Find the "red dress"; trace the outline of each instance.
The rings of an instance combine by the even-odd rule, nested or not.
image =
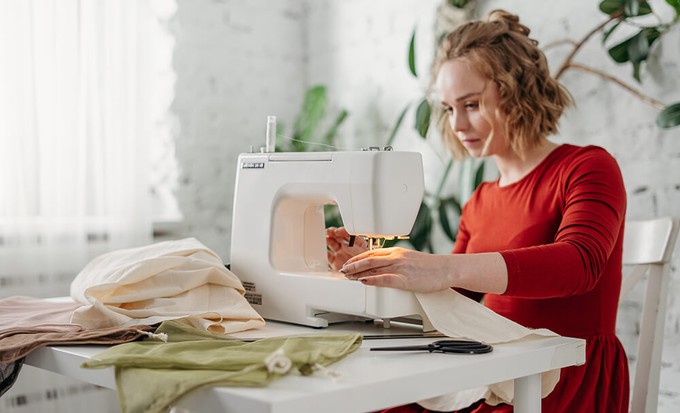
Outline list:
[[[623,347],[615,335],[615,325],[621,281],[622,244],[626,203],[625,189],[617,162],[603,148],[561,145],[550,153],[539,165],[520,181],[501,188],[497,182],[486,182],[479,187],[464,208],[453,253],[501,252],[508,269],[508,289],[503,295],[485,294],[484,304],[503,316],[531,328],[547,328],[561,335],[586,339],[586,365],[564,368],[555,390],[542,401],[543,412],[552,413],[592,412],[627,413],[629,392],[628,364]],[[481,403],[465,411],[476,412],[512,412],[512,406],[492,406]],[[388,411],[427,411],[415,404]]]

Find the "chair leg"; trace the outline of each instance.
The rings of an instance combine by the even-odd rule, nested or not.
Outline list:
[[[649,270],[638,345],[638,358],[636,362],[634,386],[632,394],[631,413],[656,413],[657,410],[661,356],[663,345],[664,329],[668,287],[670,275],[670,265],[652,264]]]

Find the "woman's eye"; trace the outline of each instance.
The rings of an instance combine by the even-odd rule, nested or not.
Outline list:
[[[464,106],[467,109],[475,109],[479,107],[479,106],[478,102],[466,102]]]
[[[453,110],[452,107],[447,106],[443,106],[442,109],[445,113],[450,114],[454,111]]]

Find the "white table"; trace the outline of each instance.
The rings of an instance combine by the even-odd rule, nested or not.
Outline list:
[[[217,387],[197,390],[178,400],[177,407],[193,412],[299,413],[309,411],[322,411],[326,413],[366,412],[412,402],[444,394],[507,380],[515,380],[515,412],[540,413],[540,374],[546,371],[585,363],[585,340],[563,337],[551,337],[522,343],[497,345],[491,353],[479,355],[460,355],[419,352],[370,352],[369,347],[430,343],[433,338],[364,340],[361,349],[329,367],[343,373],[343,378],[334,381],[317,373],[312,376],[289,375],[263,388],[243,388]],[[26,358],[26,364],[115,390],[113,369],[84,369],[79,367],[83,361],[102,351],[103,346],[54,346],[36,350]],[[242,337],[256,338],[290,334],[345,330],[346,328],[319,330],[273,322],[269,322],[265,328],[256,332],[241,333]],[[374,330],[363,333],[373,334]]]

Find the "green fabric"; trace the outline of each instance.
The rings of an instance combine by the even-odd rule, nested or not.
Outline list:
[[[155,333],[167,333],[168,343],[156,339],[113,346],[84,363],[82,367],[91,368],[115,366],[116,382],[121,408],[124,413],[164,413],[173,402],[189,391],[204,386],[264,386],[285,374],[270,372],[265,362],[273,353],[285,355],[291,362],[291,370],[304,375],[311,374],[317,365],[326,366],[341,359],[359,348],[362,341],[361,334],[311,334],[261,339],[253,342],[246,342],[226,336],[213,334],[186,325],[176,321],[165,321]]]

